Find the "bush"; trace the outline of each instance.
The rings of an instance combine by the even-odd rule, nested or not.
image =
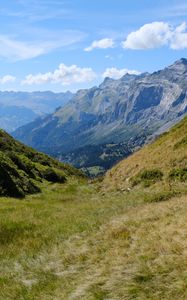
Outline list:
[[[149,187],[150,185],[162,180],[163,174],[159,169],[151,169],[153,170],[148,170],[140,171],[138,174],[131,178],[131,182],[132,186],[135,186],[141,183],[142,183],[144,187]]]
[[[24,171],[18,169],[11,159],[10,159],[4,154],[0,152],[0,194],[1,196],[22,197],[29,193],[36,193],[40,191],[39,187],[34,184],[34,183]]]
[[[46,180],[54,183],[56,182],[60,183],[64,183],[66,181],[66,177],[65,174],[61,171],[57,171],[52,168],[48,168],[44,171],[43,172],[43,176],[45,180],[46,178]]]
[[[169,174],[169,179],[171,180],[175,180],[183,182],[187,180],[187,168],[178,168],[176,169],[172,169]]]
[[[13,152],[8,153],[8,154],[10,158],[18,168],[18,169],[22,170],[32,178],[36,180],[39,178],[37,177],[41,175],[33,162],[26,157],[27,156],[17,154]]]

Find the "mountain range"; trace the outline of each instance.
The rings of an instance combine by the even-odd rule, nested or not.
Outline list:
[[[167,132],[163,134],[153,142],[120,162],[98,180],[91,180],[82,177],[80,172],[47,156],[17,142],[4,132],[0,130],[0,221],[0,251],[2,264],[1,273],[1,299],[11,300],[20,299],[56,299],[97,300],[112,299],[119,300],[123,299],[186,300],[186,264],[187,200],[187,117]],[[12,197],[22,198],[21,201]]]
[[[187,113],[187,60],[182,58],[164,69],[151,74],[145,73],[138,75],[133,75],[127,74],[118,80],[106,78],[100,86],[85,90],[79,90],[66,105],[58,109],[53,113],[45,117],[39,118],[33,122],[18,129],[13,133],[14,137],[31,146],[77,166],[83,168],[101,168],[100,171],[104,171],[123,157],[127,156],[144,143],[166,130],[181,119]],[[87,164],[92,161],[92,156],[95,156],[94,162]],[[118,145],[120,145],[120,152]]]
[[[130,145],[134,143],[134,148],[148,137],[141,135],[133,135],[129,141],[118,143],[88,145],[81,148],[78,158],[88,155],[85,159],[86,164],[102,162],[96,158],[112,157],[112,153],[122,158],[124,148],[128,157],[115,165],[101,178],[94,180],[87,179],[79,170],[60,162],[17,141],[4,131],[0,130],[0,228],[1,282],[1,298],[9,300],[22,299],[70,299],[82,300],[111,299],[157,299],[171,300],[186,299],[186,273],[187,265],[186,260],[187,204],[186,200],[187,192],[187,116],[181,121],[169,130],[159,135],[154,142],[145,145],[133,154]],[[171,121],[160,122],[160,132],[182,116],[184,112]],[[180,107],[187,100],[177,100],[176,108],[176,113]],[[75,150],[75,158],[71,150],[72,159],[77,159]],[[153,134],[159,133],[157,128]],[[180,80],[184,76],[179,74]]]
[[[71,92],[61,93],[54,93],[50,91],[42,92],[23,92],[3,91],[5,92],[0,91],[0,127],[9,132],[13,131],[19,127],[31,122],[36,118],[42,115],[45,115],[53,112],[57,107],[61,107],[68,102],[71,98],[73,94]]]

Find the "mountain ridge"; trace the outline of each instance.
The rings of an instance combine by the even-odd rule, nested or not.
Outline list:
[[[178,122],[184,116],[187,111],[187,60],[183,58],[171,65],[163,69],[151,74],[145,73],[138,75],[131,75],[127,74],[118,80],[107,78],[97,87],[85,90],[79,90],[74,96],[69,103],[64,106],[45,118],[29,125],[18,129],[14,134],[14,136],[25,143],[50,154],[53,153],[56,157],[60,154],[76,151],[80,148],[90,145],[98,145],[102,144],[128,142],[131,138],[135,138],[143,132],[147,137],[154,136],[168,125],[169,127]]]

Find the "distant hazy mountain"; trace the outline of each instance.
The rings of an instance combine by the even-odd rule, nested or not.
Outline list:
[[[0,92],[0,127],[10,132],[21,126],[33,121],[36,117],[42,115],[52,113],[57,107],[61,107],[65,104],[72,98],[73,94],[69,92],[63,93],[54,93],[49,91],[43,92],[35,92],[31,93],[25,92]]]
[[[85,90],[81,90],[77,92],[69,103],[52,114],[45,118],[41,118],[32,123],[17,130],[14,134],[14,136],[25,143],[45,152],[50,153],[61,158],[65,157],[69,162],[76,162],[70,158],[79,155],[81,148],[81,159],[83,162],[81,166],[85,167],[84,163],[87,159],[87,146],[94,145],[94,146],[113,143],[127,143],[130,147],[131,139],[137,148],[136,136],[138,139],[138,144],[142,144],[148,136],[156,134],[163,131],[178,121],[187,111],[187,60],[183,58],[170,66],[153,74],[145,73],[138,76],[128,74],[117,80],[106,78],[100,86]],[[122,157],[115,154],[116,159],[114,163]],[[68,153],[71,153],[70,157],[67,159]],[[73,150],[76,155],[72,155]],[[105,158],[105,153],[101,156]],[[83,147],[86,149],[84,154]]]
[[[8,106],[0,104],[0,128],[6,129],[6,130],[10,132],[24,124],[26,124],[33,120],[37,117],[37,114],[32,111],[32,110],[25,107],[13,106]]]

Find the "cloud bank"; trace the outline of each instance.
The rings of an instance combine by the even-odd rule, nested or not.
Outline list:
[[[35,75],[30,74],[26,76],[26,77],[22,82],[22,84],[32,85],[35,84],[57,83],[59,83],[63,85],[69,85],[75,83],[77,83],[90,82],[96,78],[96,73],[90,68],[82,68],[75,65],[68,66],[62,63],[59,66],[55,71],[51,72],[43,73],[39,73]]]
[[[158,48],[164,46],[168,46],[169,48],[177,50],[187,48],[187,25],[185,21],[180,25],[176,27],[171,26],[169,23],[163,22],[154,22],[152,23],[146,24],[141,27],[136,31],[132,32],[127,36],[126,40],[122,42],[122,47],[125,49],[141,50]]]

